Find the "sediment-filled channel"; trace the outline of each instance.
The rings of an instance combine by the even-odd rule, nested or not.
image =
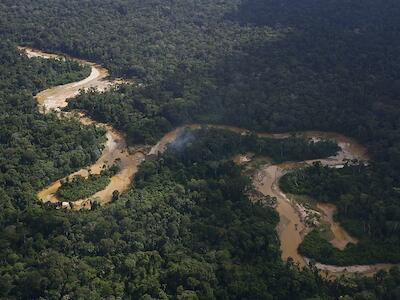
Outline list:
[[[296,133],[306,138],[318,139],[332,139],[336,141],[342,150],[335,156],[321,159],[262,166],[254,177],[253,182],[256,189],[265,195],[276,197],[277,201],[276,209],[280,217],[280,221],[277,227],[277,231],[281,243],[282,257],[286,261],[290,256],[297,263],[303,266],[309,262],[296,251],[308,229],[297,206],[280,189],[278,184],[279,180],[288,170],[305,165],[309,165],[316,161],[320,161],[323,165],[341,168],[347,160],[368,160],[366,149],[351,139],[339,134],[313,131]],[[129,151],[124,135],[108,125],[92,120],[80,112],[60,113],[60,116],[73,115],[85,125],[93,124],[105,128],[107,140],[101,155],[94,164],[67,176],[71,178],[77,175],[86,177],[90,174],[99,174],[104,165],[111,166],[116,160],[120,160],[120,171],[112,177],[106,188],[87,198],[69,203],[63,203],[64,207],[76,209],[90,208],[94,200],[101,204],[111,202],[113,191],[123,192],[129,188],[141,162],[145,159],[146,155],[161,153],[165,150],[168,144],[175,140],[181,131],[185,128],[199,128],[203,125],[195,124],[183,126],[168,133],[146,154],[144,148],[133,151]],[[76,96],[81,89],[95,88],[102,91],[117,83],[107,79],[108,71],[99,65],[85,61],[76,59],[81,63],[91,66],[91,73],[86,79],[76,82],[50,88],[37,94],[36,98],[41,112],[46,113],[52,110],[58,111],[67,105],[67,99]],[[326,221],[330,223],[334,238],[332,244],[339,248],[345,247],[348,242],[356,243],[358,241],[352,237],[338,224],[333,221],[334,206],[319,205],[321,210],[325,213]],[[316,263],[319,269],[328,271],[332,274],[338,274],[352,272],[371,274],[382,268],[387,269],[391,264],[380,264],[361,266],[353,266],[341,267],[325,265]],[[54,182],[42,190],[38,192],[38,198],[44,202],[60,203],[56,193],[65,177]],[[25,52],[28,57],[37,57],[59,59],[63,59],[63,56],[43,52],[29,48],[21,47],[21,51]],[[222,125],[206,125],[215,128],[230,130],[242,134],[249,133],[246,129]],[[258,133],[258,136],[280,139],[289,137],[292,133],[275,134],[271,133]]]

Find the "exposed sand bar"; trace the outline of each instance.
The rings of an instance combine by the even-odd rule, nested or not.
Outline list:
[[[320,159],[292,163],[291,162],[275,165],[266,165],[260,169],[253,182],[256,188],[265,195],[269,195],[277,198],[277,210],[281,220],[276,228],[281,242],[282,258],[286,261],[290,256],[297,263],[303,266],[307,264],[308,260],[300,255],[297,250],[307,231],[307,226],[295,206],[279,188],[279,179],[289,170],[300,166],[309,165],[316,161],[320,161],[323,165],[342,168],[346,161],[350,161],[355,159],[364,161],[368,160],[367,152],[365,148],[353,140],[340,134],[315,131],[291,133],[257,133],[258,136],[279,139],[286,138],[295,135],[316,140],[325,139],[332,139],[336,141],[341,149],[336,156]],[[86,177],[90,174],[98,174],[106,166],[110,166],[116,159],[120,161],[121,169],[111,180],[110,184],[104,189],[90,197],[76,201],[70,204],[72,209],[90,208],[94,199],[101,204],[110,202],[114,191],[123,192],[129,188],[139,166],[146,156],[144,149],[139,149],[130,153],[124,136],[109,125],[97,122],[80,113],[74,112],[74,116],[79,119],[82,124],[100,126],[106,129],[107,141],[100,157],[95,163],[53,183],[38,193],[38,198],[44,202],[59,202],[55,194],[61,185],[61,180],[78,175]],[[93,88],[103,91],[119,82],[108,80],[108,71],[99,65],[79,59],[69,58],[91,67],[91,72],[88,77],[80,81],[50,88],[37,94],[36,98],[43,114],[53,110],[58,111],[67,105],[67,99],[75,96],[82,90]],[[197,129],[204,125],[213,128],[229,130],[241,134],[247,134],[251,131],[241,128],[223,125],[211,125],[190,124],[175,129],[164,136],[147,154],[155,154],[162,153],[166,149],[168,144],[174,141],[185,128]],[[356,239],[352,238],[340,225],[334,222],[333,217],[336,208],[332,205],[319,204],[320,209],[325,213],[326,220],[330,223],[334,237],[333,244],[339,248],[344,248],[348,242],[357,243]],[[319,269],[327,271],[332,274],[339,274],[353,272],[357,272],[369,275],[382,268],[386,269],[393,265],[385,264],[343,267],[315,264]],[[20,47],[21,51],[25,52],[28,57],[40,57],[48,59],[64,59],[64,56],[44,52],[30,48]],[[69,117],[72,113],[66,113]]]

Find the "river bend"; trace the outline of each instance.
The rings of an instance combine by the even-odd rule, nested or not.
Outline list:
[[[365,148],[351,139],[339,134],[314,131],[296,133],[306,138],[310,138],[315,140],[326,139],[335,139],[341,149],[336,156],[327,158],[293,163],[289,162],[281,164],[262,166],[253,178],[253,183],[256,189],[265,195],[276,197],[277,201],[276,209],[280,217],[280,221],[277,227],[278,235],[281,243],[282,259],[287,260],[290,256],[297,263],[304,267],[308,262],[307,258],[303,257],[298,253],[297,249],[309,229],[305,223],[302,207],[288,198],[279,188],[279,179],[289,170],[300,166],[309,165],[316,161],[320,161],[323,165],[340,168],[346,161],[357,160],[368,160],[367,152]],[[79,119],[82,124],[87,125],[92,124],[105,128],[107,140],[100,158],[92,165],[82,169],[54,182],[42,190],[38,192],[38,198],[43,202],[59,203],[56,193],[61,184],[61,180],[79,175],[84,177],[100,173],[104,165],[109,166],[113,164],[116,159],[120,160],[121,169],[112,179],[108,186],[90,197],[69,203],[62,203],[62,207],[75,209],[90,208],[94,200],[101,204],[111,202],[113,191],[123,192],[129,188],[141,162],[145,159],[146,155],[161,153],[165,150],[168,144],[175,140],[181,131],[185,128],[201,128],[200,124],[193,124],[180,127],[168,133],[154,146],[147,152],[143,147],[133,151],[129,151],[124,135],[107,124],[103,124],[90,119],[81,112],[72,112],[70,113],[59,113],[60,116],[73,116]],[[80,81],[50,88],[35,95],[41,112],[58,111],[67,105],[67,99],[74,97],[82,90],[93,88],[104,91],[119,82],[108,80],[108,71],[99,65],[79,59],[71,58],[81,63],[91,66],[91,73],[87,78]],[[324,217],[330,225],[334,236],[331,242],[334,246],[342,249],[350,242],[354,243],[358,241],[352,237],[338,224],[333,221],[335,206],[319,203],[319,208],[324,213]],[[380,269],[388,269],[392,264],[377,264],[373,265],[340,267],[316,263],[316,267],[336,276],[343,273],[356,272],[369,275]],[[18,48],[29,57],[40,57],[48,59],[63,59],[65,57],[25,47]],[[210,127],[229,130],[242,134],[250,133],[245,129],[222,125],[207,125]],[[289,137],[292,133],[275,134],[271,133],[258,133],[257,136],[281,139]]]

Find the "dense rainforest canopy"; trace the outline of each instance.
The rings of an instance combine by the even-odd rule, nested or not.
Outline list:
[[[18,213],[13,209],[24,209],[36,201],[35,191],[63,175],[95,161],[101,153],[104,132],[94,127],[83,127],[75,120],[61,122],[54,114],[43,115],[38,112],[36,101],[32,96],[38,91],[52,85],[63,83],[84,78],[89,74],[89,70],[74,62],[47,61],[42,59],[29,59],[22,56],[13,44],[1,41],[0,46],[0,105],[1,109],[0,122],[0,190],[3,197],[0,205],[3,214]]]
[[[229,159],[230,155],[247,149],[226,132],[198,131],[195,139],[182,148],[171,148],[164,155],[147,159],[142,165],[131,189],[107,206],[80,212],[57,210],[37,202],[35,192],[48,183],[96,160],[101,153],[104,131],[93,126],[83,126],[73,120],[59,120],[55,114],[41,115],[32,95],[49,86],[77,80],[86,76],[90,70],[70,61],[29,60],[16,50],[16,45],[30,45],[44,50],[61,52],[103,64],[116,77],[134,78],[139,85],[124,85],[101,94],[91,90],[70,101],[68,109],[80,108],[99,121],[109,122],[125,133],[130,144],[153,144],[172,127],[191,122],[234,124],[253,130],[276,131],[313,130],[337,131],[353,137],[367,146],[372,160],[369,165],[332,170],[316,166],[288,176],[284,182],[288,191],[307,195],[339,205],[338,217],[345,227],[368,244],[386,245],[392,261],[399,262],[400,194],[400,109],[398,103],[400,96],[400,5],[399,1],[347,0],[319,1],[264,0],[130,0],[52,0],[2,0],[0,4],[0,258],[0,297],[6,299],[330,299],[346,295],[355,299],[399,299],[400,272],[394,268],[390,273],[381,272],[371,279],[350,279],[326,282],[312,269],[300,270],[295,264],[281,262],[275,227],[279,218],[272,208],[248,200],[249,179]],[[314,231],[305,241],[301,251],[333,262],[354,260],[353,252],[338,255]],[[303,159],[314,153],[302,141],[290,140],[288,145],[301,150],[290,159]],[[66,196],[74,198],[104,183],[77,183],[78,189],[67,190]],[[381,262],[381,256],[360,257],[360,262]],[[334,146],[326,145],[321,153],[330,153]],[[278,162],[280,153],[267,152]]]
[[[337,218],[344,227],[355,236],[361,239],[358,244],[347,247],[343,252],[332,247],[328,242],[321,240],[316,230],[307,237],[300,249],[303,254],[318,261],[336,265],[365,264],[376,262],[398,262],[400,255],[399,241],[400,233],[399,223],[400,215],[398,207],[398,196],[395,190],[386,190],[383,182],[378,179],[370,166],[353,165],[347,165],[342,169],[335,169],[324,167],[317,163],[313,166],[295,171],[286,175],[279,183],[285,192],[310,196],[323,202],[334,203],[338,208]]]

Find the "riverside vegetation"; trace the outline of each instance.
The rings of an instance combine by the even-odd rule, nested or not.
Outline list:
[[[367,242],[392,245],[385,250],[397,261],[399,210],[400,153],[398,120],[400,112],[397,101],[400,95],[399,26],[400,3],[392,0],[382,3],[370,0],[364,2],[336,0],[325,3],[318,1],[209,1],[47,1],[6,1],[0,4],[1,65],[0,69],[1,129],[1,238],[0,297],[11,299],[53,299],[65,297],[87,299],[115,298],[240,299],[268,299],[335,298],[346,295],[358,299],[396,299],[399,295],[400,271],[381,272],[371,279],[358,278],[326,282],[312,270],[299,270],[294,264],[281,262],[275,231],[277,216],[273,210],[248,201],[245,195],[246,181],[239,168],[224,160],[192,157],[196,152],[172,150],[143,164],[133,188],[109,206],[91,211],[76,212],[51,209],[36,202],[35,192],[47,184],[95,161],[101,151],[104,133],[101,129],[39,113],[32,95],[47,86],[83,78],[88,71],[73,62],[27,60],[15,50],[15,42],[63,52],[102,63],[109,68],[113,76],[135,77],[142,83],[139,87],[123,86],[102,94],[90,90],[69,103],[71,108],[83,108],[95,119],[112,123],[126,133],[130,143],[153,143],[172,127],[189,122],[216,122],[267,131],[318,130],[337,131],[352,136],[367,145],[372,159],[369,166],[329,171],[315,177],[316,189],[325,178],[341,192],[323,196],[312,188],[297,192],[314,195],[317,200],[340,203],[338,218],[348,230]],[[348,262],[355,256],[352,251],[340,258],[331,250],[324,250],[324,241],[311,234],[312,243],[316,243],[314,258],[321,258],[326,251],[328,260]],[[359,260],[368,262],[378,259],[373,255]],[[345,176],[354,186],[347,190]],[[205,152],[209,145],[199,144]]]
[[[119,168],[118,164],[115,164],[110,167],[102,169],[100,174],[90,174],[88,178],[85,178],[81,176],[75,176],[71,179],[67,178],[61,185],[57,192],[58,198],[62,201],[74,201],[79,199],[86,198],[105,188],[110,182],[110,178],[118,172]]]
[[[400,219],[400,211],[396,208],[397,198],[396,191],[390,190],[383,191],[376,187],[382,185],[371,171],[371,166],[365,165],[347,165],[341,169],[335,169],[324,167],[317,163],[311,167],[295,171],[284,176],[280,183],[283,191],[294,194],[306,195],[323,202],[334,203],[338,209],[337,219],[348,231],[362,240],[356,245],[349,244],[344,251],[336,249],[323,239],[318,230],[312,231],[305,239],[299,250],[304,255],[320,262],[337,265],[362,264],[381,262],[398,262],[400,255],[399,241],[400,231],[398,220]],[[385,204],[383,200],[375,203],[374,199],[385,199]]]

